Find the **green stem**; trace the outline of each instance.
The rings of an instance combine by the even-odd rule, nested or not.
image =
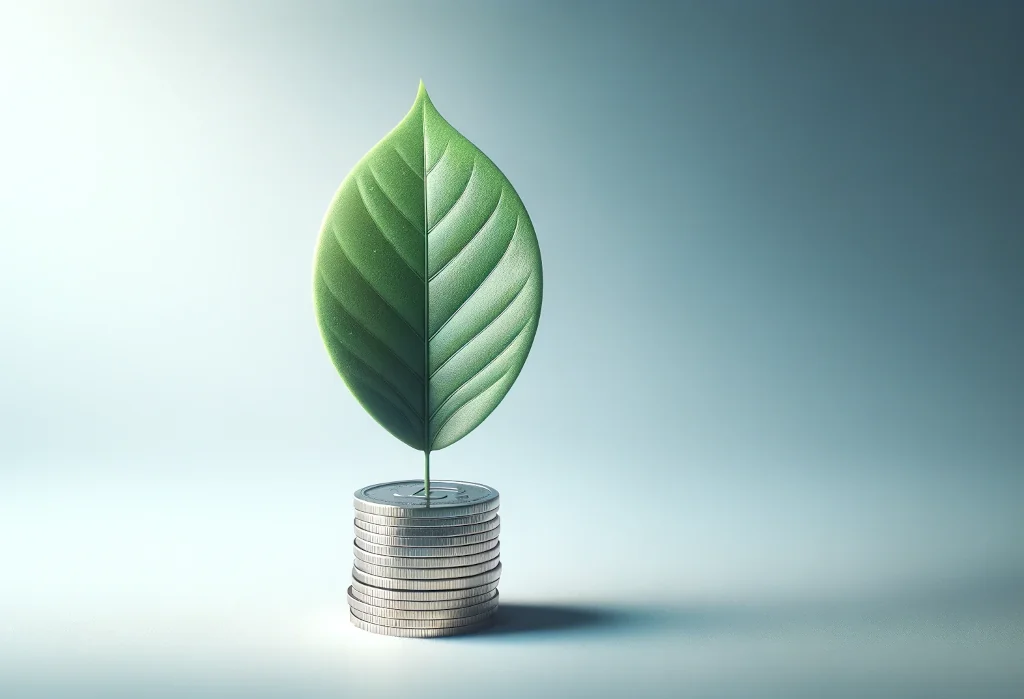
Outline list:
[[[430,484],[430,451],[425,449],[424,491],[427,503],[429,506]]]

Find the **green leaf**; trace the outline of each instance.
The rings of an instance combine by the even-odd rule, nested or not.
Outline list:
[[[524,365],[538,326],[542,293],[542,274],[539,248],[530,217],[512,185],[488,157],[450,125],[434,108],[421,82],[414,105],[404,119],[357,164],[338,189],[323,222],[316,254],[314,293],[317,319],[329,356],[355,397],[382,426],[408,445],[428,453],[452,445],[479,425],[503,399]]]

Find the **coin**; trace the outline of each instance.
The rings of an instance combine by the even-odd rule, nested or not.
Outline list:
[[[355,567],[362,572],[388,579],[397,579],[420,580],[469,577],[490,571],[500,564],[497,557],[492,560],[477,564],[458,567],[440,568],[408,568],[373,565],[357,559],[354,562]]]
[[[490,611],[498,606],[499,600],[497,591],[495,591],[483,601],[477,604],[446,609],[416,610],[397,609],[382,607],[366,603],[354,597],[349,587],[348,596],[348,603],[351,608],[364,614],[379,617],[399,619],[415,619],[428,620],[449,619],[470,617]]]
[[[379,545],[356,538],[353,543],[355,547],[378,555],[404,557],[441,557],[446,558],[451,557],[477,554],[495,548],[498,544],[498,539],[490,540],[481,543],[459,546],[412,547]]]
[[[380,626],[409,629],[428,629],[449,628],[474,625],[483,621],[494,613],[494,607],[482,613],[467,617],[458,617],[446,619],[406,619],[376,616],[362,612],[354,608],[350,608],[350,614],[364,621]]]
[[[364,604],[380,609],[383,617],[386,610],[424,611],[443,611],[460,609],[475,606],[491,599],[497,594],[497,590],[493,588],[482,594],[450,600],[429,601],[421,600],[408,600],[388,599],[367,595],[356,589],[355,581],[349,589],[349,596]]]
[[[412,590],[408,589],[392,589],[376,586],[372,583],[363,583],[353,572],[352,589],[368,597],[404,601],[427,601],[431,602],[459,600],[463,598],[476,596],[493,591],[497,587],[498,581],[497,577],[489,582],[472,587],[457,589]]]
[[[500,531],[500,523],[490,530],[479,533],[456,536],[429,536],[399,537],[376,534],[355,527],[356,538],[362,541],[379,545],[413,547],[447,547],[464,546],[488,541],[498,538]]]
[[[398,637],[415,638],[425,638],[451,636],[466,634],[485,629],[493,623],[493,615],[489,615],[481,622],[469,625],[446,628],[416,629],[391,627],[367,622],[359,618],[350,610],[350,620],[357,628],[374,633]]]
[[[398,481],[367,486],[355,492],[354,505],[356,510],[376,515],[389,515],[399,517],[448,517],[481,513],[496,509],[500,503],[497,491],[484,485],[458,481],[435,481],[431,484],[429,500],[423,493],[423,483],[419,481]]]
[[[500,543],[496,543],[494,547],[477,554],[449,557],[421,557],[399,556],[384,556],[368,552],[354,546],[354,554],[355,558],[370,564],[380,566],[411,568],[449,568],[473,565],[494,559],[500,554]]]
[[[361,629],[385,635],[409,637],[432,637],[467,633],[487,627],[499,603],[497,588],[501,573],[499,500],[497,491],[487,486],[459,481],[433,481],[428,501],[420,481],[399,481],[364,487],[355,493],[352,583],[347,595],[352,623]]]
[[[352,573],[355,580],[374,587],[391,590],[424,591],[447,591],[472,588],[494,582],[500,578],[501,564],[499,563],[494,569],[474,576],[424,580],[415,580],[382,577],[365,573],[354,567]]]
[[[356,519],[354,523],[357,533],[361,531],[383,536],[398,537],[460,536],[480,533],[489,531],[499,526],[501,520],[496,515],[489,520],[480,523],[470,524],[435,526],[426,527],[422,526],[388,526],[365,522]]]
[[[497,509],[480,513],[450,517],[397,517],[386,515],[376,515],[356,510],[355,517],[359,522],[387,526],[401,526],[406,527],[427,526],[431,527],[438,526],[458,526],[466,524],[476,524],[491,520],[497,515]]]

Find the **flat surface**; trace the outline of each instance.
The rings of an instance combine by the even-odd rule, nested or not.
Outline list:
[[[374,697],[475,697],[487,686],[487,696],[514,698],[527,691],[545,696],[660,697],[696,696],[856,697],[868,694],[891,697],[1019,697],[1024,684],[1021,599],[965,603],[940,602],[893,609],[890,605],[857,604],[818,609],[801,606],[770,608],[667,604],[655,607],[568,603],[502,601],[496,627],[477,636],[427,641],[384,638],[354,629],[344,605],[303,610],[271,619],[221,620],[217,625],[150,632],[135,639],[99,637],[70,644],[54,629],[55,645],[75,645],[49,657],[50,672],[19,681],[18,671],[0,685],[10,697],[174,696],[305,697],[361,696]]]
[[[599,527],[591,521],[589,539],[572,536],[570,521],[584,511],[553,512],[541,527],[515,487],[505,496],[501,601],[495,628],[480,635],[446,640],[380,638],[351,626],[345,601],[351,555],[345,539],[351,513],[344,488],[339,487],[336,506],[328,492],[346,476],[310,470],[300,482],[255,475],[245,483],[228,484],[196,471],[186,480],[118,474],[59,487],[40,478],[21,478],[0,517],[3,570],[0,586],[0,695],[20,699],[164,698],[315,699],[331,697],[478,697],[485,686],[488,696],[677,697],[766,697],[1019,697],[1024,685],[1024,576],[979,565],[960,575],[915,576],[893,564],[884,575],[857,575],[855,567],[796,567],[776,550],[773,565],[716,576],[714,556],[698,555],[667,527],[639,535],[657,519]],[[753,560],[753,530],[741,536],[744,560]],[[847,542],[847,559],[857,555]]]

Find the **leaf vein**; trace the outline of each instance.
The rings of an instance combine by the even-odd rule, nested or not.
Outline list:
[[[417,378],[421,380],[423,379],[422,373],[414,369],[382,338],[378,335],[368,326],[357,319],[345,306],[341,300],[330,287],[322,270],[318,269],[317,271],[323,282],[325,288],[330,296],[347,314],[351,316],[357,324],[384,347],[407,369]]]
[[[366,200],[367,199],[363,191],[363,187],[359,182],[359,178],[357,178],[357,187],[359,191],[361,202],[371,221],[378,232],[381,236],[395,252],[405,265],[421,282],[424,278],[412,264],[402,253],[397,246],[385,233],[383,228],[377,220]],[[377,182],[377,187],[384,191]],[[371,180],[373,178],[371,173]]]
[[[392,144],[391,146],[394,151],[400,159],[417,178],[422,180],[423,177],[406,158],[398,148]]]
[[[496,204],[485,220],[474,234],[470,238],[437,272],[430,276],[429,281],[431,281],[439,275],[463,253],[477,236],[482,232],[489,222],[493,219],[499,208],[504,192],[504,186],[502,186],[499,192],[499,196]]]
[[[474,159],[469,176],[460,194],[452,205],[434,224],[429,226],[427,230],[428,235],[433,230],[447,217],[449,213],[454,210],[465,195],[469,188],[469,185],[475,172],[476,164],[476,159],[474,156]]]
[[[501,265],[512,246],[512,243],[518,230],[520,221],[520,217],[517,213],[517,222],[512,234],[506,247],[498,261],[492,268],[478,286],[472,291],[470,295],[438,328],[438,330],[430,335],[430,340],[437,336],[444,328],[466,305],[485,284],[491,276]],[[430,328],[427,328],[428,333]]]
[[[450,137],[445,143],[442,150],[441,154],[435,162],[426,172],[424,176],[424,181],[426,178],[439,164],[444,157],[447,152],[448,147],[451,141]]]
[[[374,292],[383,303],[416,334],[416,336],[422,339],[425,333],[421,333],[399,310],[380,293],[363,273],[361,269],[357,266],[345,252],[338,237],[336,226],[332,226],[332,233],[335,240],[339,247],[339,252],[346,260],[355,272],[366,284],[370,290]]]
[[[483,394],[483,392],[489,389],[498,383],[507,376],[510,371],[512,371],[512,367],[510,367],[496,379],[479,391],[476,396],[474,396],[468,400],[458,408],[441,423],[434,435],[434,439],[438,436],[446,425],[460,412],[465,408],[476,398]]]
[[[531,270],[520,288],[513,297],[498,314],[497,314],[481,329],[465,342],[461,345],[430,374],[431,379],[450,361],[460,352],[469,345],[492,325],[504,315],[520,296],[526,287],[534,272]]]
[[[387,200],[403,218],[408,223],[412,226],[415,231],[422,234],[422,228],[409,218],[388,193],[386,189],[382,186],[371,165],[367,162],[367,170],[372,181]],[[360,194],[362,198],[362,192],[360,189]]]
[[[530,325],[536,316],[536,314],[532,314],[527,320],[514,337],[490,360],[480,369],[460,384],[431,414],[429,419],[431,423],[443,407],[465,386],[489,367],[503,355],[519,338],[522,334]]]
[[[423,419],[421,414],[415,409],[404,395],[388,380],[384,374],[356,355],[350,345],[336,332],[334,328],[328,327],[329,331],[339,343],[343,344],[351,355],[353,359],[359,363],[366,369],[378,377],[382,382],[386,386],[393,391],[402,404],[410,410],[419,420]],[[396,407],[400,407],[393,402],[395,401],[390,401]]]

